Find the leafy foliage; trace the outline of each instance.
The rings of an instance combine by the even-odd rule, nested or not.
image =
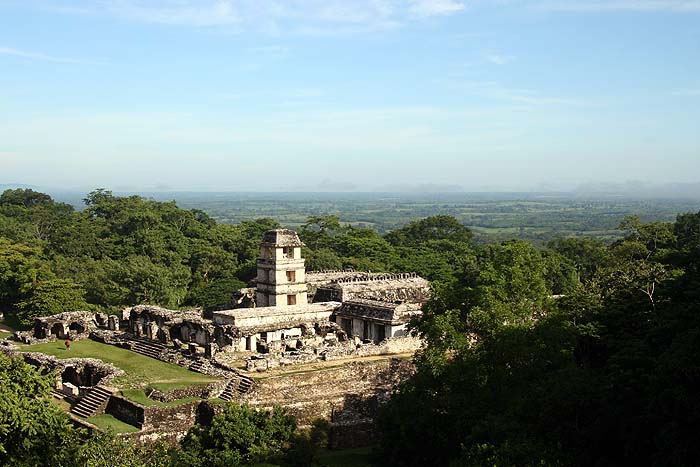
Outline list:
[[[182,442],[183,451],[180,457],[180,465],[191,467],[205,466],[220,467],[246,465],[281,458],[296,428],[296,421],[277,406],[271,411],[257,411],[247,406],[228,404],[222,413],[214,417],[211,426],[198,425],[191,429]]]
[[[78,442],[78,434],[72,427],[66,414],[50,402],[49,395],[54,383],[53,375],[44,375],[18,358],[7,358],[0,352],[0,465],[24,466],[51,465],[70,465],[72,454]]]
[[[147,444],[139,444],[115,436],[110,433],[99,433],[85,441],[75,455],[74,461],[76,466],[93,467],[168,467],[172,466],[175,453],[172,453],[168,445],[162,442],[158,442]]]
[[[84,299],[85,292],[81,287],[70,280],[66,279],[51,279],[39,283],[31,288],[26,299],[18,303],[16,316],[23,325],[30,326],[33,324],[36,317],[56,314],[68,310],[86,310],[88,306]]]
[[[697,254],[700,235],[700,213],[680,215],[676,224],[643,224],[634,218],[626,219],[622,226],[628,237],[607,247],[589,242],[564,240],[552,244],[583,280],[569,284],[565,296],[549,298],[548,257],[516,242],[488,246],[479,254],[477,271],[467,271],[454,286],[438,288],[424,318],[415,328],[427,341],[417,358],[418,374],[398,390],[379,419],[383,433],[380,456],[389,465],[582,465],[639,465],[660,466],[693,465],[700,455],[695,435],[700,427],[700,402],[696,396],[699,385],[697,361],[700,356],[700,303],[698,296]]]
[[[203,306],[210,309],[230,305],[232,293],[254,276],[259,240],[264,231],[279,225],[270,219],[244,222],[237,226],[220,225],[200,210],[181,210],[172,202],[158,202],[137,196],[117,197],[108,191],[100,189],[86,195],[86,210],[77,212],[67,205],[55,202],[47,195],[26,190],[7,190],[0,199],[0,305],[21,319],[24,324],[30,324],[33,316],[94,306],[109,310],[116,310],[126,305],[149,303],[170,307]]]

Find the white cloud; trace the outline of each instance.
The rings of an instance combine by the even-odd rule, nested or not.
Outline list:
[[[463,11],[465,7],[464,3],[452,0],[410,0],[411,5],[409,9],[412,13],[422,16],[442,16],[451,15]]]
[[[523,89],[519,89],[506,87],[494,82],[467,81],[454,80],[440,83],[465,94],[491,100],[512,102],[518,104],[522,104],[532,106],[548,106],[595,107],[600,106],[593,102],[570,97],[552,96],[543,95],[535,91]]]
[[[34,60],[45,61],[59,63],[84,64],[103,64],[103,63],[91,61],[66,58],[53,56],[42,53],[16,49],[16,48],[0,46],[0,55],[5,55],[19,57]]]
[[[504,65],[509,63],[515,58],[510,55],[506,55],[498,53],[486,53],[484,58],[487,61],[495,65]]]
[[[464,3],[456,0],[241,0],[100,0],[93,2],[75,2],[71,8],[62,8],[39,3],[43,7],[71,14],[90,14],[107,15],[141,22],[199,27],[223,27],[233,31],[256,30],[279,32],[329,32],[336,28],[341,34],[391,28],[407,21],[416,21],[426,17],[445,16],[459,13],[465,9]]]
[[[235,25],[241,21],[241,13],[234,3],[226,0],[197,2],[193,1],[173,1],[169,0],[159,1],[117,0],[101,1],[102,6],[101,10],[113,14],[130,19],[148,22],[175,25],[210,26]]]

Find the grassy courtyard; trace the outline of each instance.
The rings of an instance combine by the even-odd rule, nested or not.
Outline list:
[[[51,355],[61,359],[70,358],[96,358],[113,365],[125,371],[125,374],[112,381],[111,385],[121,389],[133,389],[148,386],[170,389],[209,383],[218,379],[191,371],[182,367],[150,358],[128,350],[86,339],[73,342],[68,352],[62,341],[25,346],[21,346],[21,350],[27,352],[39,352]]]
[[[126,433],[139,431],[139,428],[136,427],[123,422],[108,414],[102,414],[88,418],[87,421],[106,431],[110,431],[114,433]]]

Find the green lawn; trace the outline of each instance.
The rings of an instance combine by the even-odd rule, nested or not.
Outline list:
[[[3,339],[12,335],[12,333],[4,331],[0,331],[0,339]]]
[[[87,421],[106,431],[111,431],[115,433],[126,433],[139,431],[139,428],[123,422],[108,414],[103,414],[88,418]]]
[[[124,397],[132,401],[145,406],[175,406],[198,400],[198,398],[188,398],[180,399],[170,402],[161,402],[147,397],[143,389],[123,389],[121,392]]]
[[[39,352],[55,356],[59,358],[97,358],[105,362],[110,363],[124,370],[126,374],[115,379],[111,384],[122,389],[141,388],[147,385],[170,388],[183,387],[216,381],[217,379],[198,373],[190,371],[182,367],[157,360],[118,347],[100,343],[90,340],[82,340],[71,343],[70,351],[66,350],[62,341],[26,346],[21,346],[21,350],[27,352]]]

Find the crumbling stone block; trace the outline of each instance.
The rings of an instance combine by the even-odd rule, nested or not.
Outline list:
[[[98,327],[107,327],[108,315],[104,313],[96,313],[95,316],[96,323]]]
[[[118,317],[114,315],[110,315],[108,319],[108,329],[112,331],[119,331],[120,327],[120,323]]]

